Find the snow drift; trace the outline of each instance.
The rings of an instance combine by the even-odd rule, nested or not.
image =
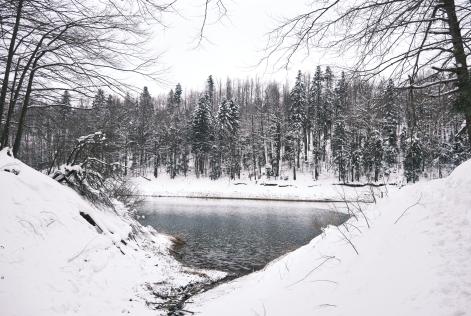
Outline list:
[[[158,307],[162,300],[150,294],[151,291],[168,294],[174,289],[196,282],[206,282],[223,277],[222,273],[207,271],[192,271],[181,266],[169,253],[171,242],[170,237],[159,234],[150,228],[144,228],[131,218],[123,207],[115,209],[94,207],[71,189],[32,169],[11,156],[7,148],[0,152],[0,303],[2,315],[115,315],[126,313],[137,315],[157,315],[148,305]]]
[[[202,315],[359,315],[366,316],[389,315],[393,316],[402,315],[426,316],[435,315],[469,315],[471,306],[471,160],[458,167],[448,178],[415,184],[393,192],[366,211],[367,220],[360,215],[349,220],[343,227],[327,227],[323,235],[317,237],[307,245],[270,264],[263,270],[218,287],[196,297],[184,307]]]

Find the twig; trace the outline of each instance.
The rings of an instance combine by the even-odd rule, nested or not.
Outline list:
[[[397,223],[405,214],[409,209],[417,205],[419,205],[422,198],[422,193],[421,193],[419,198],[416,202],[405,209],[402,214],[398,217],[394,223],[394,224],[398,224]]]
[[[309,282],[325,282],[334,284],[338,284],[338,282],[330,280],[324,279],[321,279],[317,280],[313,280]]]
[[[308,272],[304,277],[297,281],[287,286],[287,288],[288,288],[301,282],[311,275],[312,273],[323,265],[330,260],[335,259],[339,261],[339,259],[334,256],[326,256],[324,260],[318,265]]]
[[[344,233],[345,232],[342,232],[340,228],[337,226],[338,231],[339,231],[352,247],[358,256],[359,254],[359,253],[357,249],[353,243]]]
[[[372,187],[371,186],[369,187],[370,193],[371,195],[375,204],[377,203],[376,197],[374,191]]]

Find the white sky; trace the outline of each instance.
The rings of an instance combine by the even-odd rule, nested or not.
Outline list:
[[[154,41],[152,45],[157,52],[164,52],[162,59],[163,67],[169,67],[162,77],[169,85],[159,85],[153,82],[147,82],[143,81],[142,85],[148,85],[151,93],[155,95],[169,91],[176,83],[180,82],[184,90],[195,89],[203,89],[208,76],[212,74],[216,81],[221,80],[224,84],[227,77],[243,79],[258,76],[263,82],[275,79],[282,82],[286,80],[293,81],[298,70],[313,72],[318,64],[325,65],[334,60],[323,55],[313,54],[306,58],[299,58],[292,63],[288,71],[273,67],[255,66],[264,55],[262,51],[266,43],[265,34],[273,28],[281,18],[300,12],[305,8],[306,0],[293,0],[289,1],[273,0],[224,0],[229,15],[217,23],[217,15],[213,7],[205,31],[206,40],[200,46],[196,48],[200,28],[203,20],[204,0],[176,2],[179,14],[165,15],[163,22],[169,27],[164,30],[156,28]]]

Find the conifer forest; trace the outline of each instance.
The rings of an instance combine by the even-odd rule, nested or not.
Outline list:
[[[125,175],[152,175],[157,178],[164,171],[172,178],[192,174],[213,179],[222,177],[239,178],[242,172],[252,178],[277,177],[296,179],[297,172],[309,172],[315,180],[325,172],[334,173],[340,182],[351,182],[366,180],[375,182],[386,180],[390,174],[403,169],[408,181],[415,181],[420,177],[441,177],[469,156],[468,140],[461,115],[453,109],[453,98],[434,87],[418,90],[397,88],[394,81],[365,82],[342,72],[336,73],[329,68],[313,67],[313,72],[299,72],[292,87],[276,82],[261,82],[255,78],[242,80],[232,79],[215,81],[210,74],[204,91],[187,91],[179,84],[166,95],[155,95],[145,86],[140,93],[128,92],[124,97],[97,89],[95,97],[84,98],[65,90],[61,97],[51,101],[45,106],[34,106],[34,98],[27,114],[22,133],[13,125],[9,135],[4,124],[4,143],[17,143],[19,156],[33,166],[42,170],[51,170],[71,161],[74,150],[74,159],[89,155],[108,164],[120,164]],[[87,143],[83,151],[77,152],[77,145]]]

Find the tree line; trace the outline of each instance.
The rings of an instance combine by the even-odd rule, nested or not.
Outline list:
[[[342,72],[334,73],[330,67],[317,67],[313,73],[298,72],[293,87],[275,82],[264,83],[257,79],[215,81],[212,76],[208,77],[204,91],[184,91],[180,83],[166,95],[152,96],[147,86],[137,95],[128,92],[122,97],[99,88],[92,98],[73,98],[67,89],[52,107],[32,107],[28,113],[20,158],[40,170],[53,170],[66,163],[81,136],[98,134],[104,137],[89,137],[89,147],[79,155],[92,156],[108,164],[120,164],[124,175],[159,177],[161,172],[165,172],[172,178],[194,174],[199,177],[239,179],[243,173],[254,179],[265,177],[297,179],[299,172],[312,174],[312,178],[317,180],[321,175],[334,173],[340,182],[373,181],[387,180],[391,175],[403,172],[408,181],[415,181],[421,176],[440,177],[470,156],[464,121],[451,105],[455,101],[448,95],[441,96],[436,86],[421,90],[396,88],[393,80],[384,80],[377,83],[369,82]]]

